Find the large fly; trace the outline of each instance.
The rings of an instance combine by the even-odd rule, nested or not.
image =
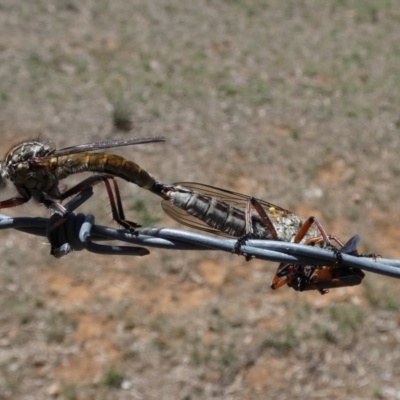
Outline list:
[[[27,202],[32,198],[54,211],[64,214],[65,210],[61,203],[65,199],[101,182],[105,182],[112,205],[114,218],[125,227],[132,227],[130,222],[125,223],[117,185],[114,178],[118,177],[151,191],[157,192],[157,182],[154,177],[134,163],[120,156],[104,152],[90,153],[93,151],[124,146],[166,141],[164,137],[138,137],[140,138],[118,139],[73,146],[57,150],[53,142],[41,139],[24,141],[11,149],[0,164],[0,186],[4,187],[10,181],[15,187],[19,196],[0,201],[0,209],[18,206]],[[60,190],[60,181],[71,175],[87,171],[98,173],[86,179],[66,191]],[[115,206],[109,180],[113,180],[117,198],[118,205]]]
[[[167,215],[186,226],[223,236],[239,238],[238,245],[245,238],[276,240],[313,245],[333,250],[337,254],[343,252],[358,255],[356,248],[359,239],[351,238],[345,245],[336,237],[327,234],[322,226],[314,216],[305,220],[286,209],[260,199],[227,190],[198,183],[188,182],[180,182],[165,187],[163,191],[164,198],[162,206]],[[357,269],[347,268],[344,273],[338,272],[341,267],[327,267],[292,265],[281,263],[278,268],[271,286],[274,290],[285,284],[298,291],[309,290],[317,290],[323,294],[328,287],[350,286],[359,284],[364,276],[363,272]],[[349,279],[341,279],[342,275]]]
[[[199,183],[187,182],[181,182],[166,186],[164,193],[165,198],[162,202],[162,206],[167,215],[179,222],[190,227],[223,236],[240,238],[248,234],[251,229],[251,238],[277,240],[291,242],[299,231],[306,223],[307,229],[301,243],[310,238],[320,237],[324,232],[318,221],[313,217],[309,224],[288,210],[263,200],[254,198],[250,196],[219,188]],[[255,207],[254,211],[249,210],[249,203]]]

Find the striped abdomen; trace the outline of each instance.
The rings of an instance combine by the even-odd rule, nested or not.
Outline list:
[[[246,234],[246,219],[245,210],[231,205],[214,197],[188,190],[182,187],[176,187],[175,190],[168,191],[166,194],[169,200],[163,200],[163,207],[165,212],[171,217],[177,221],[197,229],[201,229],[212,233],[234,237],[240,237]],[[251,217],[255,237],[260,238],[270,239],[271,235],[266,228],[259,216],[253,214]]]
[[[113,154],[102,152],[98,153],[87,153],[55,157],[51,161],[57,165],[57,171],[59,179],[63,179],[72,174],[88,171],[110,174],[149,190],[153,190],[155,183],[154,177],[135,163],[120,156]]]

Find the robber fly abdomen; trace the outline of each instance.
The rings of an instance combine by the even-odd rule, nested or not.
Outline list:
[[[241,238],[251,230],[251,237],[259,239],[272,239],[288,241],[292,240],[303,224],[303,220],[287,210],[262,200],[258,200],[242,194],[198,183],[184,182],[167,186],[163,192],[164,198],[162,205],[165,212],[172,218],[185,225],[219,235]],[[248,203],[252,200],[261,205],[267,215],[264,221],[259,213],[248,210]],[[311,228],[304,237],[308,238],[320,235],[315,228]]]
[[[233,237],[240,237],[246,234],[246,221],[245,210],[233,206],[214,197],[209,196],[180,187],[176,190],[168,191],[169,200],[174,207],[185,212],[189,215],[194,217],[198,220],[189,223],[189,219],[184,217],[184,221],[175,214],[172,217],[190,226],[199,227],[198,223],[203,222],[210,228],[222,234]],[[254,237],[265,239],[271,238],[270,234],[263,224],[262,220],[256,215],[251,215],[254,232]],[[171,216],[171,209],[166,206],[166,201],[162,204],[167,213]]]
[[[152,175],[135,163],[120,156],[104,152],[96,153],[77,154],[65,156],[52,157],[47,164],[55,169],[57,177],[61,180],[73,174],[86,171],[104,173],[110,174],[137,185],[148,190],[152,190],[156,181]],[[41,161],[38,159],[35,165],[40,165]]]

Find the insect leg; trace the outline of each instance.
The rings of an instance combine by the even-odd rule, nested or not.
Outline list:
[[[116,203],[112,204],[113,199],[112,194],[113,194],[110,186],[108,180],[105,181],[106,186],[109,198],[110,198],[111,207],[113,211],[113,217],[120,225],[129,230],[133,230],[142,226],[132,221],[130,221],[125,218],[125,214],[123,209],[121,196],[117,181],[115,177],[111,177],[113,182],[114,190],[115,195],[118,214],[115,213],[115,204]]]
[[[252,197],[250,199],[251,206],[252,205],[259,215],[264,223],[266,228],[267,228],[270,233],[273,240],[279,240],[278,235],[274,226],[271,220],[265,210],[256,198]]]
[[[30,200],[30,198],[18,197],[14,197],[9,199],[1,201],[0,202],[0,209],[2,209],[14,207],[24,204]]]
[[[305,237],[307,233],[310,229],[313,224],[315,224],[315,225],[321,234],[321,236],[325,245],[328,246],[330,245],[330,239],[329,241],[330,236],[328,235],[327,234],[325,230],[320,223],[317,218],[311,216],[304,222],[302,226],[297,233],[293,241],[294,243],[298,243]]]
[[[122,226],[127,229],[132,230],[141,226],[133,222],[125,219],[125,214],[123,209],[121,197],[117,182],[114,176],[106,174],[98,174],[90,177],[84,180],[68,190],[61,194],[59,200],[63,201],[67,198],[81,192],[86,189],[102,182],[104,182],[110,202],[111,209],[113,218],[116,222]],[[114,181],[113,182],[115,197],[112,188],[110,184],[110,180]]]
[[[249,199],[246,204],[245,215],[245,223],[246,233],[238,239],[236,243],[232,252],[232,253],[240,255],[241,253],[241,246],[245,244],[245,242],[253,236],[253,226],[251,216],[251,203],[250,199]],[[250,261],[251,257],[246,254],[243,253],[246,259],[246,261]]]
[[[279,240],[278,235],[274,226],[271,220],[263,207],[256,198],[250,197],[246,204],[245,216],[246,228],[246,234],[238,239],[235,245],[234,253],[240,254],[240,249],[242,245],[244,245],[247,240],[254,237],[254,233],[252,220],[251,213],[251,206],[255,209],[259,215],[271,236],[271,240]],[[250,259],[247,255],[246,260]]]
[[[52,199],[43,192],[39,192],[40,201],[39,202],[43,204],[48,208],[62,215],[66,212],[65,208],[61,205],[57,203],[54,199]],[[32,196],[27,197],[16,197],[5,200],[0,202],[0,209],[15,207],[24,204],[30,200]]]

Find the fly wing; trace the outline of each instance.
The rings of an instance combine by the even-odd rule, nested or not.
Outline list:
[[[185,211],[175,206],[168,200],[162,200],[162,207],[164,211],[169,217],[182,224],[195,229],[205,231],[217,235],[231,238],[233,237],[219,230],[213,228],[201,220],[189,214]]]
[[[249,200],[250,200],[250,196],[200,183],[190,182],[178,182],[171,185],[172,186],[180,186],[187,190],[201,194],[216,199],[239,209],[245,210]],[[162,205],[163,209],[167,215],[178,222],[190,227],[212,233],[221,236],[228,237],[232,237],[232,236],[211,227],[203,221],[189,214],[185,211],[175,206],[169,200],[163,200]],[[285,215],[292,214],[291,212],[273,204],[262,200],[257,199],[261,205],[265,208],[267,214],[273,217],[278,214]],[[273,210],[273,215],[271,214],[271,210]]]
[[[162,136],[158,137],[150,137],[119,139],[105,141],[89,143],[80,145],[72,146],[57,150],[51,156],[61,156],[86,152],[104,149],[133,145],[148,143],[159,142],[164,142],[166,139]]]
[[[181,186],[191,191],[201,193],[207,196],[215,198],[233,206],[239,208],[245,208],[251,196],[220,188],[219,188],[204,184],[192,182],[178,182],[173,184],[173,186]],[[257,200],[266,210],[269,214],[271,209],[272,209],[278,213],[286,215],[293,213],[288,210],[263,200],[257,198]]]

